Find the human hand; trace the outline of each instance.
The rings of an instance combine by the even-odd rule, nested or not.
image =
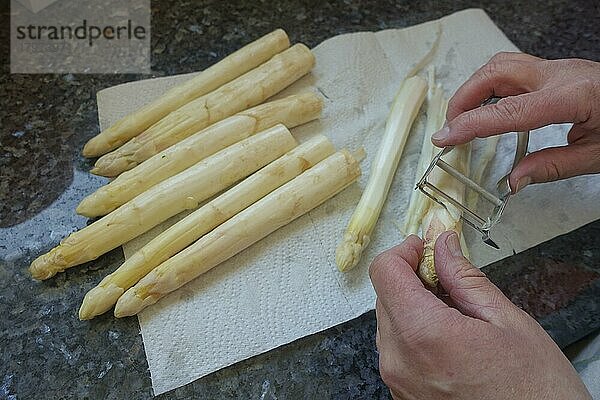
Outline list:
[[[435,250],[436,268],[441,286],[448,295],[448,305],[424,287],[415,272],[423,251],[422,241],[413,234],[405,242],[379,255],[373,262],[369,271],[376,292],[377,342],[380,372],[394,399],[573,399],[592,399],[572,366],[557,346],[536,321],[508,300],[496,286],[492,284],[480,270],[470,264],[462,255],[458,238],[455,233],[446,232],[437,239]]]
[[[433,144],[440,147],[465,143],[477,137],[486,137],[507,132],[526,131],[557,123],[574,123],[567,137],[568,145],[559,147],[549,148],[534,152],[525,157],[512,172],[510,178],[511,187],[515,193],[530,183],[546,182],[580,175],[600,172],[600,63],[579,59],[547,60],[521,53],[498,53],[460,87],[450,100],[447,113],[447,125],[432,137]],[[503,97],[498,103],[481,107],[482,102],[492,96]]]

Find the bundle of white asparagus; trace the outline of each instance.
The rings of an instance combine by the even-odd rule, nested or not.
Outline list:
[[[345,149],[332,155],[285,184],[213,230],[195,243],[155,268],[119,298],[115,308],[115,316],[120,317],[137,314],[146,307],[157,302],[161,298],[192,280],[256,242],[319,205],[339,192],[356,180],[360,174],[358,160]]]
[[[77,208],[77,212],[88,217],[103,217],[66,238],[55,248],[31,262],[30,271],[35,279],[46,279],[66,269],[94,259],[136,237],[169,218],[186,210],[196,210],[152,240],[86,294],[79,312],[80,319],[89,319],[106,312],[116,304],[115,316],[133,315],[147,305],[213,267],[320,204],[356,180],[360,173],[357,158],[345,150],[337,152],[331,142],[323,136],[315,136],[299,146],[288,129],[318,118],[322,109],[322,100],[311,91],[260,104],[309,72],[314,64],[314,55],[301,43],[291,47],[285,32],[279,29],[250,44],[135,112],[123,118],[88,142],[84,149],[84,156],[101,156],[92,172],[116,178],[84,199]],[[169,280],[168,286],[151,280],[158,276]]]
[[[82,200],[77,209],[77,213],[89,217],[95,217],[105,215],[162,181],[188,168],[205,158],[239,141],[277,124],[284,124],[288,129],[318,118],[322,108],[322,100],[314,93],[308,92],[303,94],[289,96],[283,99],[265,103],[232,116],[210,126],[198,132],[148,159],[132,169],[121,174],[108,184],[100,188]]]
[[[282,124],[276,126],[239,142],[152,187],[106,216],[67,237],[59,246],[34,260],[30,267],[31,275],[37,279],[46,279],[68,268],[90,261],[136,237],[169,218],[183,211],[194,209],[205,200],[269,163],[293,148],[297,143],[288,130]]]
[[[245,46],[199,74],[195,77],[173,88],[160,97],[135,112],[124,117],[86,143],[83,150],[83,155],[87,157],[97,157],[117,148],[146,129],[169,113],[184,105],[192,100],[212,91],[267,61],[275,55],[288,48],[290,44],[286,33],[279,29]]]
[[[210,125],[247,108],[261,103],[293,83],[312,69],[314,65],[314,57],[310,50],[302,44],[296,44],[263,64],[216,89],[192,101],[173,111],[117,149],[99,158],[91,172],[102,176],[115,176],[130,169],[159,152]]]
[[[79,313],[80,319],[89,319],[110,309],[124,292],[157,266],[182,250],[211,230],[272,191],[322,160],[334,152],[334,147],[325,137],[319,136],[299,146],[255,173],[234,187],[203,206],[174,225],[152,240],[128,259],[114,272],[102,280],[99,285],[88,292],[85,297]]]

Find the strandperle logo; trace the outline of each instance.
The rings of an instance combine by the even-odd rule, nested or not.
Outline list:
[[[150,0],[11,0],[11,73],[150,73]]]
[[[124,39],[131,40],[133,39],[142,40],[146,38],[146,30],[145,26],[135,25],[130,18],[125,26],[107,26],[101,27],[89,24],[87,20],[84,19],[81,24],[74,26],[64,26],[30,25],[26,26],[22,25],[16,27],[16,38],[19,40],[86,40],[91,47],[97,39],[118,40]]]

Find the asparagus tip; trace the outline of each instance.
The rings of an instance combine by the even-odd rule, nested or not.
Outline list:
[[[87,196],[82,200],[76,208],[76,213],[78,214],[89,218],[96,217],[95,213],[92,212],[93,208],[90,203],[91,203],[92,199],[90,197],[92,196]]]
[[[363,250],[367,245],[369,241],[369,236],[363,236],[361,244],[358,235],[354,234],[350,232],[346,232],[342,241],[336,249],[336,263],[340,272],[345,272],[355,267],[360,259]]]
[[[101,149],[99,147],[96,142],[97,142],[96,137],[95,137],[91,139],[84,145],[82,152],[83,156],[87,158],[91,158],[96,157],[102,155]]]
[[[108,153],[99,158],[90,172],[93,174],[108,177],[116,177],[121,173],[131,168],[138,164],[132,164],[129,159],[122,156],[117,155],[113,153]]]
[[[114,316],[118,318],[135,315],[146,307],[145,301],[137,296],[132,288],[124,293],[118,300],[115,306],[114,312]]]
[[[86,197],[80,202],[76,208],[76,213],[85,217],[90,218],[94,218],[103,216],[108,214],[117,208],[111,204],[110,204],[103,191],[99,190],[90,195]]]
[[[32,277],[37,280],[45,280],[50,278],[58,272],[53,268],[52,268],[48,261],[48,254],[43,254],[34,260],[29,267],[29,271]]]
[[[124,291],[124,289],[114,284],[102,285],[102,284],[91,289],[85,296],[79,310],[79,320],[88,320],[106,312],[115,304]]]

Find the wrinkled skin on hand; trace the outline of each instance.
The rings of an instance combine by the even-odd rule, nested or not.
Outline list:
[[[377,295],[376,311],[377,319],[377,343],[380,372],[383,380],[390,389],[393,398],[406,400],[417,399],[592,399],[572,366],[557,346],[536,321],[508,300],[486,276],[463,257],[456,233],[446,232],[437,239],[435,250],[436,268],[441,286],[445,292],[444,301],[425,288],[415,273],[423,250],[422,240],[413,235],[403,243],[379,255],[370,266],[370,276]]]
[[[461,86],[450,100],[447,115],[447,123],[443,129],[433,135],[432,140],[435,145],[440,147],[465,143],[477,137],[486,137],[507,132],[530,130],[556,123],[574,123],[567,137],[568,145],[536,151],[525,157],[512,173],[510,179],[514,193],[531,183],[547,182],[579,175],[600,172],[600,63],[581,59],[548,60],[521,53],[499,53],[477,71]],[[497,104],[478,107],[490,96],[504,97]]]

